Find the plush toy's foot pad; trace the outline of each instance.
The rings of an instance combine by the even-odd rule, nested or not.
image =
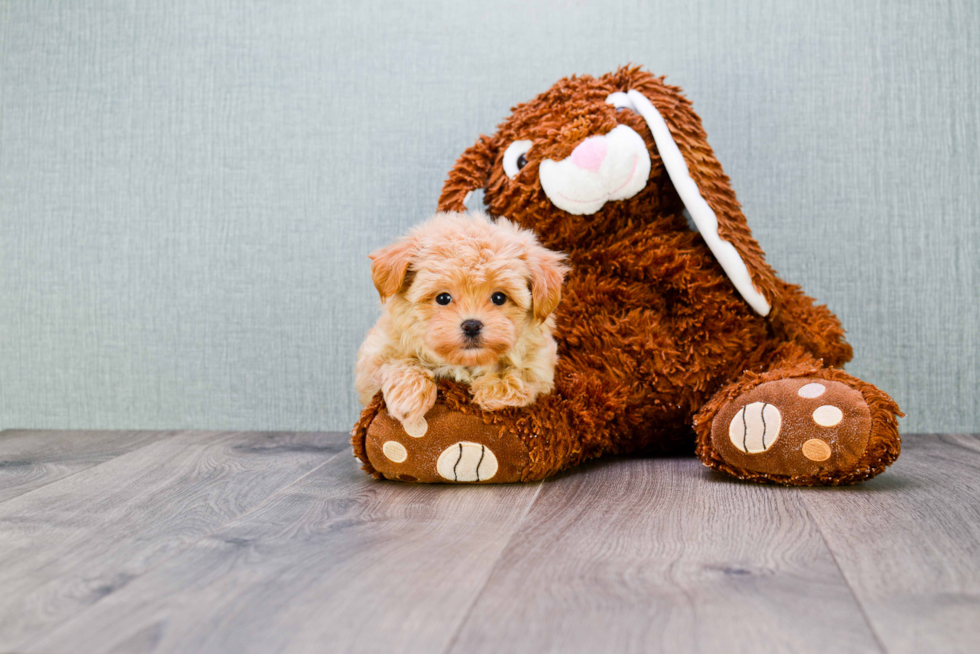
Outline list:
[[[761,384],[742,394],[721,407],[711,423],[711,446],[730,467],[782,478],[807,478],[830,477],[848,474],[859,466],[869,444],[872,428],[872,418],[869,406],[861,392],[844,383],[813,377],[800,377],[775,380]]]
[[[498,483],[519,481],[529,459],[527,450],[517,436],[505,430],[501,425],[487,425],[477,416],[451,411],[441,404],[437,404],[425,417],[426,429],[411,429],[411,434],[384,410],[378,412],[368,428],[365,439],[365,450],[370,466],[383,477],[393,480],[428,483]]]

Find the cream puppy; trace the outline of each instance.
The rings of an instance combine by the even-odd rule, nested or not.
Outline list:
[[[388,413],[400,421],[410,434],[421,435],[427,428],[424,417],[437,400],[436,378],[447,378],[470,385],[473,401],[486,410],[527,405],[552,390],[557,351],[552,335],[553,319],[549,316],[559,303],[565,272],[564,255],[541,247],[535,235],[503,218],[494,221],[481,212],[437,214],[392,245],[372,252],[372,278],[382,300],[382,315],[360,348],[356,368],[356,386],[360,402],[366,405],[380,389],[383,393]]]

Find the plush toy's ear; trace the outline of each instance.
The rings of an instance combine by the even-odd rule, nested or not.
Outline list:
[[[470,193],[487,185],[491,168],[494,161],[495,155],[491,139],[485,136],[481,136],[474,145],[467,148],[454,165],[444,186],[438,202],[438,212],[463,212],[467,210],[465,204]]]
[[[565,255],[547,249],[538,245],[534,245],[529,248],[525,257],[529,267],[531,275],[530,285],[532,297],[532,310],[535,318],[540,321],[544,321],[557,307],[561,299],[562,287],[565,274],[569,271],[569,267],[564,263]]]
[[[651,131],[661,158],[674,186],[708,246],[747,303],[760,315],[767,316],[778,288],[778,281],[774,272],[765,261],[763,251],[752,235],[728,179],[709,145],[700,120],[678,89],[668,86],[648,73],[640,73],[633,81],[627,96],[636,110],[645,120]]]
[[[372,280],[383,302],[400,290],[405,281],[411,262],[418,253],[419,247],[417,241],[414,237],[406,237],[389,246],[376,250],[368,256],[372,259]]]

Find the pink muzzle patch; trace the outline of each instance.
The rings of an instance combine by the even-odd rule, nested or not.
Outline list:
[[[571,154],[570,159],[578,168],[589,171],[594,173],[598,171],[607,154],[608,146],[606,139],[600,136],[588,138],[577,146]]]

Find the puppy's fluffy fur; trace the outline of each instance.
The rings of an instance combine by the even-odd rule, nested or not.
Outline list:
[[[372,277],[383,304],[383,314],[360,348],[356,369],[356,385],[360,401],[365,405],[382,389],[389,414],[407,426],[418,425],[437,399],[434,378],[443,377],[469,384],[474,401],[485,410],[527,405],[552,390],[557,354],[551,314],[559,303],[565,272],[564,255],[541,247],[535,235],[503,218],[494,221],[481,212],[436,214],[396,243],[372,253]],[[477,336],[467,335],[462,323],[467,322],[471,335],[476,326],[472,321],[482,323]]]

